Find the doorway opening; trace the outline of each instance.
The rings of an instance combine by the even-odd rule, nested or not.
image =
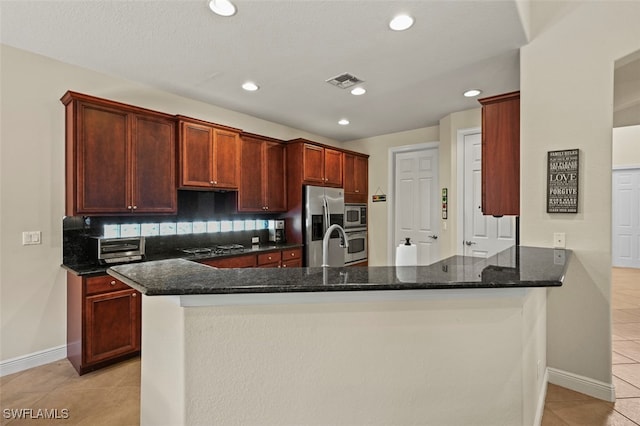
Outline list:
[[[390,266],[395,264],[395,248],[408,237],[412,243],[417,244],[417,265],[427,265],[440,260],[440,245],[438,239],[440,202],[439,183],[439,142],[429,143],[393,148],[389,152],[389,185],[391,202],[389,216],[388,257]]]
[[[461,255],[481,257],[489,257],[516,244],[517,223],[515,217],[511,216],[496,217],[483,215],[481,208],[481,163],[481,128],[459,130],[457,148],[458,170],[457,176],[458,184],[458,202],[459,210],[457,227],[459,231],[457,249],[457,254]]]

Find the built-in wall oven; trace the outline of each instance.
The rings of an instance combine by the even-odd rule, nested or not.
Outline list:
[[[346,230],[346,234],[348,242],[347,252],[345,255],[345,265],[347,266],[367,261],[368,257],[367,242],[367,232],[366,228],[351,228]]]
[[[345,204],[344,225],[344,229],[355,228],[367,228],[367,204]]]

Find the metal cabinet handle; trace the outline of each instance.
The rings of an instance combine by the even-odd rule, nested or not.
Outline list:
[[[133,207],[134,210],[138,208],[137,207],[135,204]]]
[[[136,297],[137,296],[135,292],[134,294],[133,292],[132,297]]]
[[[428,237],[434,240],[437,240],[438,238],[438,236],[436,235],[431,235]]]
[[[110,285],[114,286],[116,283],[115,279],[114,281],[113,279],[111,282],[110,280]]]
[[[468,241],[464,241],[465,245],[470,246],[476,244],[476,242]]]

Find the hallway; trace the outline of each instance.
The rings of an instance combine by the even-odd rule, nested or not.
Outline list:
[[[549,383],[548,387],[542,426],[582,425],[605,426],[629,426],[640,425],[640,269],[612,268],[612,299],[613,381],[615,386],[617,402],[613,403],[602,401]]]

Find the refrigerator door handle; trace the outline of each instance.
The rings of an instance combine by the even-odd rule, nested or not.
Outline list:
[[[329,220],[330,222],[330,217],[328,201],[327,202],[326,196],[323,196],[322,199],[323,203],[324,217],[325,221],[324,226],[324,230],[325,234],[330,225]]]

